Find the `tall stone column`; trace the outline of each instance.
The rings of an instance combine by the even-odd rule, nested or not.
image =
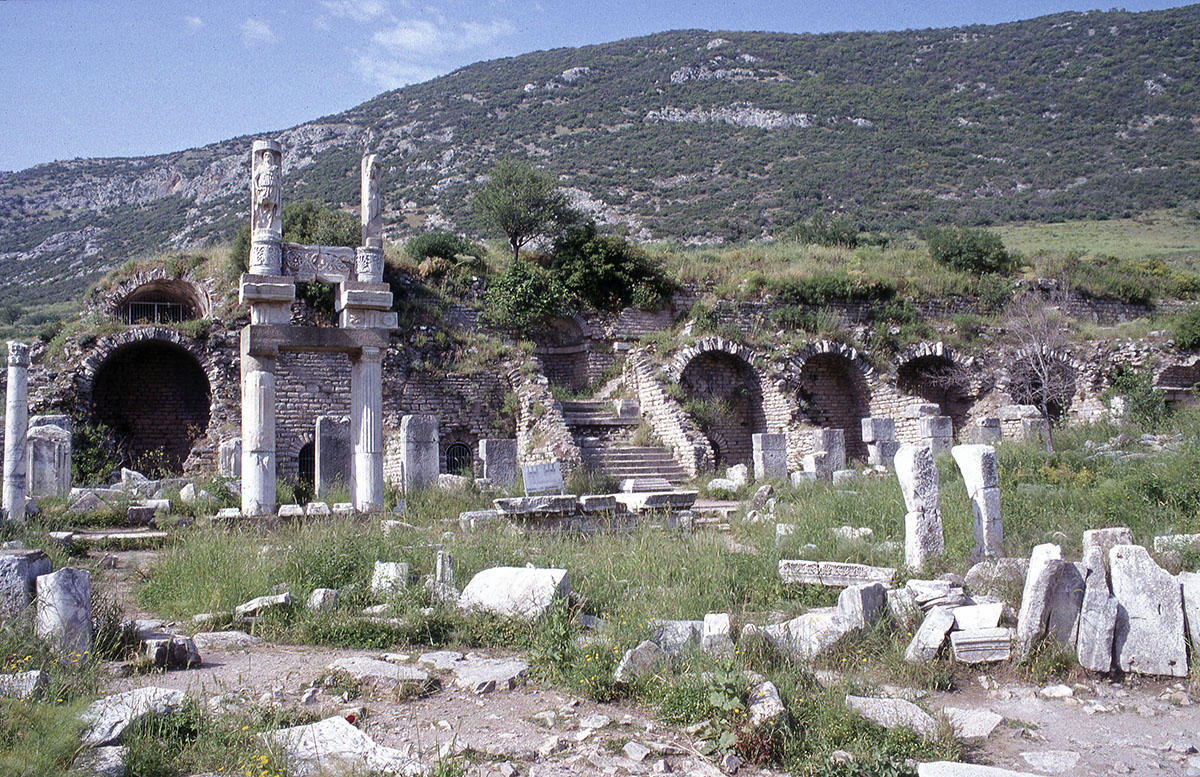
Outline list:
[[[242,513],[248,516],[273,514],[276,506],[275,377],[276,361],[275,357],[250,355],[244,345],[241,356],[242,376]]]
[[[3,474],[3,517],[10,521],[24,522],[26,509],[27,461],[26,441],[28,418],[28,385],[29,345],[11,340],[8,344],[8,362]]]
[[[351,379],[351,436],[353,447],[353,461],[351,475],[352,501],[357,512],[369,512],[382,510],[384,497],[383,461],[382,402],[382,350],[374,347],[364,347],[358,358],[353,361]]]
[[[251,247],[249,261],[249,273],[253,275],[277,276],[281,273],[282,259],[282,221],[281,210],[282,154],[280,143],[269,140],[256,140],[252,146],[251,187]]]
[[[377,154],[370,154],[362,158],[361,169],[361,202],[362,246],[356,250],[356,280],[366,283],[382,283],[383,265],[382,200],[380,191],[381,166]]]

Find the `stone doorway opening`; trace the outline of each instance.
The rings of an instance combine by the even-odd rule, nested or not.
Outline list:
[[[951,416],[955,433],[966,427],[974,401],[970,385],[971,376],[951,359],[940,355],[928,355],[909,360],[900,366],[897,372],[897,388],[904,394],[919,397],[940,406],[942,415]]]
[[[811,356],[805,361],[799,376],[797,395],[801,409],[813,424],[822,428],[838,428],[844,431],[847,459],[865,459],[867,455],[866,445],[862,442],[861,419],[870,415],[870,390],[861,370],[846,357],[836,353],[819,353]]]
[[[579,324],[568,318],[553,318],[545,321],[541,326],[533,353],[542,363],[544,374],[551,385],[575,392],[583,390],[588,385],[588,352],[584,334]]]
[[[761,384],[752,366],[742,358],[722,351],[707,351],[693,358],[681,372],[679,382],[686,398],[683,404],[685,410],[713,447],[715,465],[718,469],[738,464],[752,465],[752,434],[767,432]]]
[[[207,376],[196,358],[182,347],[161,340],[145,340],[120,347],[108,356],[96,371],[91,398],[91,412],[95,418],[111,428],[121,452],[122,464],[135,469],[156,470],[171,474],[180,474],[195,442],[205,437],[210,415],[211,390]]]

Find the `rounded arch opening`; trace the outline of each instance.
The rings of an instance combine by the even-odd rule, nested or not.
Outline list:
[[[158,340],[146,340],[121,347],[108,356],[96,372],[91,395],[91,411],[94,417],[110,428],[120,451],[123,465],[144,472],[181,473],[194,443],[205,436],[209,421],[211,390],[207,376],[195,357],[185,349],[171,343]]]
[[[588,359],[587,346],[582,328],[572,318],[549,318],[541,324],[535,339],[534,355],[541,361],[544,373],[551,385],[574,391],[582,390],[588,384]]]
[[[208,314],[204,296],[190,282],[174,279],[155,279],[142,284],[126,295],[119,305],[117,313],[120,320],[129,325],[169,323],[195,319]]]
[[[446,468],[449,473],[469,477],[474,477],[474,457],[471,447],[464,442],[456,441],[448,446],[446,450]]]
[[[297,456],[297,480],[299,484],[310,492],[314,489],[315,479],[315,442],[306,442],[299,450]]]
[[[680,373],[679,383],[686,397],[683,407],[713,447],[715,461],[720,466],[752,463],[753,453],[752,434],[767,432],[761,385],[753,367],[741,358],[722,351],[708,351],[693,358]]]
[[[813,424],[823,428],[838,428],[844,431],[847,457],[865,459],[868,451],[862,440],[861,419],[870,415],[870,390],[860,370],[847,357],[834,353],[822,353],[809,356],[800,370],[797,393],[801,409]]]
[[[897,371],[897,389],[907,395],[920,397],[939,406],[943,414],[951,417],[955,431],[966,428],[974,401],[970,385],[970,377],[965,370],[948,357],[940,355],[928,355],[912,359],[901,365]]]

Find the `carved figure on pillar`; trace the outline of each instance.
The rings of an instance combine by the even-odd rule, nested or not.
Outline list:
[[[382,201],[380,193],[381,165],[377,154],[368,154],[361,159],[361,201],[362,245],[369,248],[382,248]]]
[[[252,148],[251,201],[251,251],[249,267],[250,274],[275,275],[280,273],[282,229],[281,202],[282,176],[281,168],[282,154],[280,145],[274,141],[255,141]]]

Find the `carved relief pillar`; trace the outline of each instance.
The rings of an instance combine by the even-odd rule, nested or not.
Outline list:
[[[281,213],[282,155],[280,143],[269,140],[256,140],[252,146],[251,187],[251,247],[249,261],[249,274],[276,276],[281,273],[282,246],[282,218]]]
[[[3,469],[2,522],[5,517],[8,521],[25,522],[27,474],[26,443],[28,416],[28,385],[29,345],[11,340],[8,345],[7,389]]]
[[[384,498],[382,410],[382,350],[375,347],[364,347],[356,359],[352,360],[351,385],[351,436],[353,447],[353,458],[350,487],[355,510],[364,513],[382,510]]]
[[[380,190],[381,165],[377,154],[371,154],[363,157],[361,165],[361,200],[362,246],[356,250],[356,281],[368,283],[382,283],[383,264],[382,201]]]
[[[247,347],[248,339],[243,336],[241,356],[242,382],[242,513],[247,516],[273,514],[276,506],[275,376],[276,360],[275,356],[251,355]]]

